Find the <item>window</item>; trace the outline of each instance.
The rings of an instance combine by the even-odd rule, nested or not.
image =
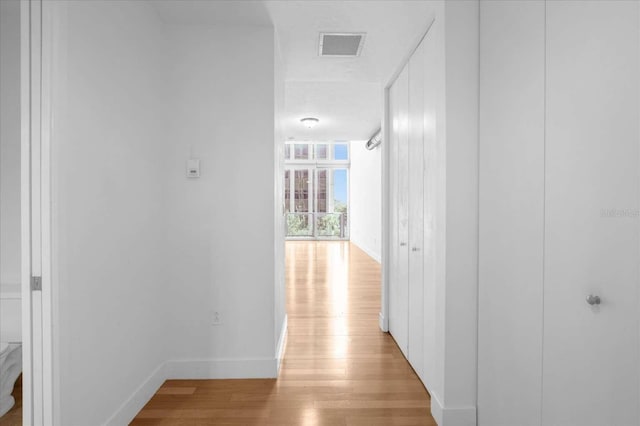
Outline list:
[[[315,144],[316,152],[315,160],[325,160],[329,159],[329,154],[330,148],[328,144]]]
[[[316,212],[327,212],[327,169],[318,169],[316,174],[317,176],[316,201]]]
[[[345,239],[349,239],[349,142],[326,142],[286,141],[284,152],[285,167],[284,180],[284,198],[288,238]]]
[[[334,144],[334,155],[333,159],[336,160],[347,160],[349,159],[349,155],[348,144],[344,143],[339,143],[341,144]]]
[[[306,163],[313,162],[325,164],[335,162],[348,163],[349,159],[349,142],[286,142],[284,150],[284,161],[290,163]]]
[[[295,144],[294,147],[294,159],[297,160],[307,160],[311,159],[310,156],[309,144]]]

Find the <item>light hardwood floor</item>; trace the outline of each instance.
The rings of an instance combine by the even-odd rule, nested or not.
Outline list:
[[[22,419],[22,375],[17,380],[14,386],[12,394],[15,400],[15,404],[4,416],[0,417],[0,426],[20,426],[23,424]]]
[[[132,425],[228,425],[303,426],[436,426],[430,412],[430,397],[390,336],[378,329],[378,313],[380,309],[380,265],[350,242],[299,242],[287,242],[287,307],[289,324],[288,341],[278,380],[171,380],[166,382],[133,421]]]

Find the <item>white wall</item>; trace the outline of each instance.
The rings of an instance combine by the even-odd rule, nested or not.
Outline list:
[[[20,213],[20,7],[19,0],[2,0],[0,4],[0,284],[20,285],[21,256],[20,229],[21,224]]]
[[[479,26],[479,1],[446,1],[445,6],[445,93],[446,187],[446,286],[444,298],[438,301],[444,306],[444,364],[438,367],[443,369],[444,385],[441,402],[444,409],[441,426],[475,424],[477,358],[478,220],[478,125],[479,53],[478,48]]]
[[[544,31],[545,2],[484,1],[481,6],[481,70],[480,193],[479,338],[479,361],[478,419],[480,425],[540,425],[542,358],[542,287],[544,200],[544,79],[545,36]]]
[[[364,141],[351,141],[350,148],[351,163],[350,168],[350,240],[377,261],[381,261],[382,232],[381,227],[382,199],[382,180],[381,175],[382,171],[381,154],[382,150],[380,146],[371,151],[366,149]]]
[[[96,425],[104,423],[166,358],[166,351],[171,343],[167,330],[167,243],[166,192],[167,170],[164,160],[166,150],[164,101],[166,93],[162,59],[163,33],[154,12],[147,3],[134,1],[59,2],[66,9],[65,24],[56,35],[53,115],[56,126],[52,141],[54,289],[56,293],[56,366],[59,380],[57,416],[60,425]]]
[[[274,90],[274,29],[267,27],[169,25],[166,29],[167,45],[167,88],[169,155],[165,182],[168,193],[170,268],[168,333],[173,337],[168,359],[202,359],[206,360],[243,359],[269,362],[274,360],[275,347],[274,288],[274,213]],[[201,178],[186,179],[185,164],[190,155],[201,160]],[[214,327],[211,323],[214,310],[221,312],[223,325]]]
[[[56,2],[60,17],[56,23],[54,55],[53,226],[56,313],[57,407],[59,425],[127,424],[165,378],[276,377],[276,347],[284,320],[284,264],[274,266],[285,240],[275,238],[274,225],[281,221],[273,158],[281,148],[282,138],[274,145],[274,99],[282,99],[280,64],[274,62],[274,32],[272,27],[173,25],[160,21],[152,2],[130,1]],[[201,160],[201,178],[186,178],[186,162],[191,156]],[[213,326],[213,314],[220,312],[222,324]]]

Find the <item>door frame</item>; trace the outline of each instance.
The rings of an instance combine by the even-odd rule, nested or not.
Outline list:
[[[23,387],[23,425],[54,425],[54,419],[54,387],[52,315],[53,311],[51,253],[51,180],[50,175],[51,155],[50,148],[52,119],[51,114],[52,38],[54,3],[41,0],[20,0],[20,37],[21,145],[21,262]],[[33,277],[39,277],[39,289],[37,281]]]

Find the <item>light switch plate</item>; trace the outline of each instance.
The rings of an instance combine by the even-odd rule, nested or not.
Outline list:
[[[199,178],[200,176],[200,161],[196,159],[191,159],[187,161],[187,177],[190,178]]]

